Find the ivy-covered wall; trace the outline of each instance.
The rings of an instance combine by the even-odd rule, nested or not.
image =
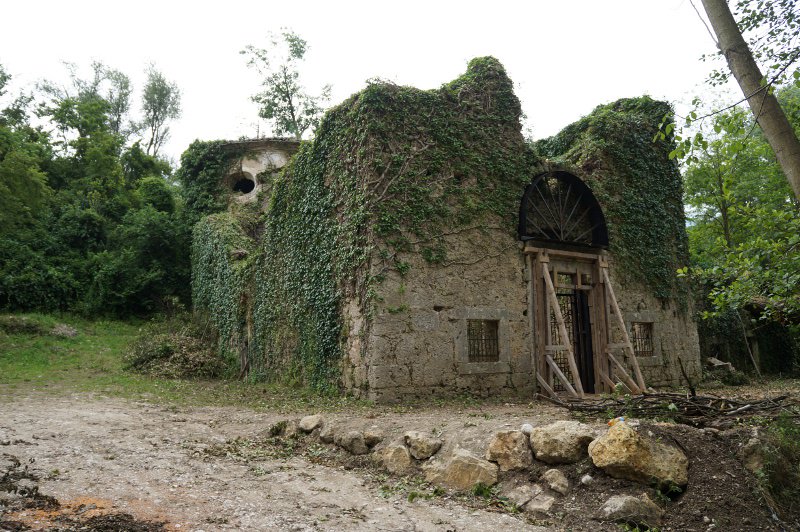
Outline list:
[[[534,147],[539,157],[576,169],[576,173],[591,189],[603,209],[609,231],[610,249],[619,272],[627,279],[645,284],[657,298],[678,298],[684,311],[688,300],[686,284],[676,276],[676,270],[688,264],[688,245],[682,199],[682,181],[676,161],[667,156],[674,147],[672,139],[654,139],[663,118],[673,112],[670,104],[645,97],[622,99],[610,104],[598,106],[592,113],[567,127],[556,136],[536,142]]]
[[[474,59],[463,76],[437,90],[426,91],[376,82],[327,113],[313,141],[303,146],[275,185],[269,208],[255,282],[255,326],[261,360],[253,368],[265,376],[285,375],[293,380],[319,388],[336,387],[349,368],[343,355],[354,323],[343,323],[343,308],[353,300],[358,311],[352,317],[374,316],[379,287],[387,271],[407,273],[410,264],[401,258],[403,253],[415,253],[431,264],[448,260],[444,236],[472,224],[479,224],[490,215],[501,217],[512,235],[520,188],[530,179],[531,155],[520,134],[520,105],[502,65],[493,58]],[[351,385],[365,385],[364,379],[353,378]],[[367,328],[359,329],[359,335],[366,338]],[[366,349],[366,343],[359,342],[359,349]]]

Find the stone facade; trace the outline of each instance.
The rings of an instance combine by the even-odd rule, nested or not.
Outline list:
[[[533,392],[533,375],[531,370],[530,333],[527,317],[525,266],[518,241],[506,230],[477,228],[446,237],[447,257],[445,264],[428,264],[419,254],[409,253],[401,257],[411,265],[406,274],[390,273],[378,289],[380,302],[366,338],[364,362],[370,398],[388,400],[404,396],[451,395],[468,392],[484,396],[513,393],[530,396]],[[498,360],[494,362],[470,362],[468,358],[467,335],[467,320],[496,320],[498,324]]]
[[[620,101],[598,111],[598,128],[583,120],[565,129],[565,135],[535,149],[524,142],[519,122],[520,108],[510,82],[497,61],[488,57],[471,62],[469,75],[436,91],[418,91],[394,86],[372,87],[329,112],[330,123],[285,172],[270,212],[266,210],[273,175],[288,163],[299,143],[286,139],[266,139],[229,143],[231,148],[247,152],[221,182],[233,192],[232,202],[245,203],[263,199],[270,230],[292,227],[292,239],[281,233],[258,252],[277,259],[268,275],[293,272],[283,292],[263,304],[270,309],[284,309],[288,298],[302,306],[295,321],[275,319],[261,322],[283,327],[257,356],[273,358],[274,376],[304,357],[300,370],[326,364],[324,376],[350,393],[381,401],[446,395],[513,396],[528,399],[547,389],[610,393],[621,382],[631,390],[682,384],[681,362],[690,379],[700,375],[698,337],[691,307],[672,271],[687,261],[679,169],[668,157],[670,144],[652,142],[653,131],[670,106],[647,99]],[[315,253],[324,246],[351,247],[359,262],[343,262],[307,284],[307,273],[320,265],[307,257],[334,265],[336,255]],[[423,225],[442,215],[429,232],[407,211],[396,223],[379,226],[379,221],[404,209],[429,202],[437,207],[420,215]],[[351,233],[330,233],[318,242],[306,214],[320,227],[356,227]],[[305,329],[308,324],[324,324],[325,342]],[[656,256],[644,272],[632,257]],[[439,115],[432,129],[429,118],[432,108],[453,111]],[[620,315],[633,342],[629,345],[618,323]],[[318,302],[325,313],[302,314]],[[639,148],[632,162],[620,157],[632,153],[628,146]],[[634,383],[636,360],[643,376]],[[613,121],[629,112],[632,120]],[[308,200],[326,197],[324,205]],[[284,206],[300,206],[294,214]]]
[[[293,154],[297,151],[299,144],[297,140],[282,138],[262,138],[227,143],[228,149],[245,149],[246,153],[232,169],[223,177],[223,186],[234,192],[231,197],[232,201],[239,203],[246,203],[255,202],[261,192],[268,188],[270,180],[264,178],[275,174],[286,165]]]

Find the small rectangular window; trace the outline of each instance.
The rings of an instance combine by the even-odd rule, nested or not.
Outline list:
[[[654,355],[653,346],[653,322],[633,322],[631,329],[631,341],[633,345],[635,355],[639,357],[649,357]]]
[[[499,361],[498,327],[498,320],[467,320],[468,330],[468,362],[495,362]]]

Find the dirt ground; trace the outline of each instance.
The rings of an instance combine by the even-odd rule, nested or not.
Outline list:
[[[288,416],[233,408],[180,408],[84,395],[60,397],[32,394],[26,397],[0,398],[0,463],[15,471],[32,494],[25,505],[0,502],[0,530],[276,530],[622,530],[617,524],[600,521],[596,511],[612,494],[654,495],[652,488],[610,478],[586,461],[563,468],[574,489],[558,501],[550,515],[534,517],[479,497],[433,491],[418,479],[401,479],[384,474],[366,458],[356,460],[333,447],[310,442],[281,447],[268,437],[269,427]],[[657,501],[667,509],[664,530],[791,530],[776,522],[757,491],[756,481],[734,457],[741,438],[726,438],[684,426],[646,425],[657,437],[672,441],[690,456],[690,477],[688,491],[671,501]],[[404,411],[376,408],[374,413],[354,418],[343,413],[324,415],[339,427],[377,428],[385,434],[385,442],[399,438],[407,429],[441,434],[445,441],[444,453],[457,444],[482,455],[493,432],[519,428],[522,423],[542,424],[569,417],[567,412],[551,404],[530,404],[483,407],[433,407]],[[597,481],[583,487],[577,480],[588,471]],[[523,480],[536,481],[541,471],[533,470]],[[591,421],[602,429],[602,420]]]

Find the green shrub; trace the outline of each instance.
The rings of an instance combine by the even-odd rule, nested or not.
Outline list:
[[[796,420],[796,412],[794,418],[790,415],[783,415],[772,423],[767,430],[764,449],[764,476],[763,481],[768,494],[781,513],[793,513],[800,510],[800,423]]]
[[[126,369],[154,376],[168,378],[212,378],[223,377],[229,373],[228,363],[217,355],[216,339],[207,334],[202,325],[183,319],[174,319],[164,322],[155,322],[143,327],[138,336],[131,344],[125,355]]]

